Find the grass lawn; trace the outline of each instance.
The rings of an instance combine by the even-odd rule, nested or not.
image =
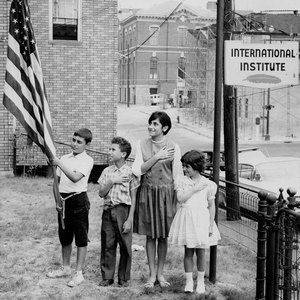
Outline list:
[[[90,227],[88,253],[84,274],[86,279],[82,285],[71,289],[65,285],[69,278],[57,279],[49,279],[45,275],[50,269],[57,268],[61,261],[60,247],[57,234],[57,218],[52,191],[52,179],[46,178],[10,177],[0,177],[1,192],[0,199],[0,299],[133,299],[244,299],[255,299],[255,275],[256,259],[254,254],[234,244],[223,238],[218,249],[217,283],[213,285],[206,280],[206,296],[187,295],[182,292],[184,286],[183,249],[179,247],[169,246],[165,271],[165,277],[172,283],[169,288],[162,290],[158,287],[150,291],[144,289],[143,284],[147,279],[148,269],[145,250],[133,252],[132,277],[131,287],[120,289],[117,285],[105,288],[98,285],[101,279],[100,268],[100,248],[101,202],[97,192],[97,185],[89,184],[89,197],[91,202],[90,219]],[[134,235],[134,244],[144,245],[144,236]],[[72,262],[74,268],[76,251],[73,251]]]

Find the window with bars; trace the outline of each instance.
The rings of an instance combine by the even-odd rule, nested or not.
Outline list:
[[[54,40],[71,40],[80,41],[80,30],[81,26],[80,22],[81,18],[80,16],[81,10],[81,0],[49,0],[52,7],[52,22],[51,26],[52,30],[51,39]]]

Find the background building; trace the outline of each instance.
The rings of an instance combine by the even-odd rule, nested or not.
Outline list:
[[[165,102],[172,97],[174,101],[181,101],[190,97],[195,97],[195,89],[188,84],[187,55],[191,58],[193,56],[192,52],[199,53],[198,42],[189,32],[189,30],[199,28],[214,23],[216,19],[215,12],[208,10],[199,10],[184,4],[180,5],[166,21],[166,17],[176,8],[177,3],[173,1],[169,1],[155,6],[149,9],[133,10],[123,10],[119,15],[119,96],[119,102],[128,102],[128,86],[130,91],[129,95],[130,103],[143,104],[150,104],[150,95],[159,94],[163,97]],[[155,32],[151,38],[146,41],[147,37]]]
[[[91,147],[105,153],[110,140],[116,132],[116,101],[118,97],[117,82],[117,60],[116,53],[118,41],[117,36],[117,1],[107,0],[41,0],[43,1],[29,0],[32,22],[42,65],[44,78],[52,117],[54,139],[61,142],[70,143],[70,138],[75,129],[86,126],[92,130],[94,137]],[[13,146],[14,133],[17,138],[16,159],[17,165],[41,165],[46,164],[45,156],[39,150],[26,136],[22,135],[23,130],[15,121],[2,104],[5,67],[10,1],[0,0],[0,96],[1,100],[0,109],[0,171],[6,171],[11,170],[14,151]],[[102,164],[107,161],[105,155],[93,155],[97,164]],[[69,151],[68,147],[56,144],[59,155]]]

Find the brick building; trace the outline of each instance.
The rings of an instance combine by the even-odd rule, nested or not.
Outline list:
[[[191,52],[199,50],[198,41],[189,32],[189,30],[199,28],[214,23],[216,19],[214,12],[205,9],[199,10],[187,5],[183,4],[179,6],[162,26],[160,26],[165,19],[176,7],[176,2],[170,1],[156,5],[149,9],[133,10],[122,11],[119,15],[119,51],[120,55],[119,60],[119,102],[127,102],[127,89],[129,84],[130,96],[130,102],[138,104],[150,104],[150,94],[161,94],[167,97],[177,97],[181,95],[185,97],[194,92],[191,88],[188,82],[187,77],[188,72],[186,63],[187,55],[192,56]],[[137,46],[141,45],[153,31],[157,31],[151,38],[135,51],[134,50]],[[127,57],[128,51],[130,53],[128,62]],[[129,67],[129,77],[128,74],[128,65]]]
[[[31,18],[39,51],[52,119],[54,137],[55,141],[70,143],[70,137],[76,128],[87,127],[92,130],[94,137],[91,148],[105,153],[110,140],[116,132],[116,99],[118,99],[117,78],[117,61],[116,53],[118,42],[118,36],[117,1],[107,0],[98,1],[94,0],[28,0],[31,13]],[[4,107],[1,99],[0,110],[0,171],[10,171],[12,167],[13,149],[13,138],[15,133],[17,137],[16,161],[17,165],[42,165],[46,163],[45,156],[20,133],[24,132]],[[10,1],[0,0],[0,98],[2,99],[5,69],[8,26]],[[93,154],[97,165],[107,162],[105,155]],[[69,148],[56,143],[58,155],[68,152]]]

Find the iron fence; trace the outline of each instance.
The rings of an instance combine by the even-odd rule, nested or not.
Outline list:
[[[257,259],[256,278],[256,299],[263,300],[300,300],[300,275],[299,271],[300,265],[300,208],[300,203],[295,196],[297,192],[290,189],[287,190],[288,197],[284,200],[283,193],[283,189],[279,189],[279,196],[267,191],[240,184],[236,184],[221,180],[219,187],[219,226],[221,233],[230,239],[244,246],[256,254]],[[235,205],[231,204],[235,201]]]

